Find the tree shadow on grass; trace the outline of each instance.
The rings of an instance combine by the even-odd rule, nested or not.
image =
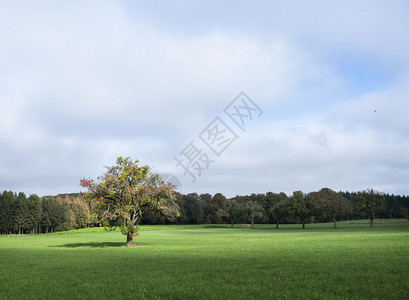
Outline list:
[[[51,247],[61,247],[72,248],[87,247],[96,248],[119,247],[126,247],[126,243],[122,242],[91,242],[87,243],[72,243],[60,245],[52,246],[48,246]],[[147,245],[148,244],[138,243],[134,246],[138,247]]]

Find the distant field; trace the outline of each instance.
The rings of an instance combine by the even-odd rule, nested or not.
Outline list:
[[[387,223],[409,223],[409,220],[407,219],[402,218],[398,219],[374,219],[374,223],[376,224]],[[370,224],[370,220],[368,219],[366,220],[357,220],[341,221],[338,223],[343,224],[341,223],[350,224]]]
[[[372,229],[366,224],[353,224],[339,223],[339,229],[331,229],[331,223],[325,224],[307,224],[307,230],[299,229],[300,225],[281,225],[279,230],[272,229],[272,225],[257,225],[253,231],[248,227],[236,227],[232,229],[228,225],[212,226],[207,225],[187,226],[142,226],[140,234],[134,241],[140,248],[124,248],[125,237],[118,232],[105,232],[98,228],[53,234],[0,237],[0,299],[160,299],[409,299],[409,223],[376,224]]]

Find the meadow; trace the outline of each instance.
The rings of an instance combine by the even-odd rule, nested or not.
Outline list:
[[[118,232],[106,232],[98,228],[48,234],[16,236],[0,236],[0,299],[233,299],[409,299],[409,223],[380,223],[371,229],[368,224],[350,224],[340,222],[338,229],[331,229],[332,224],[307,224],[307,229],[302,230],[299,225],[280,225],[280,230],[272,229],[272,225],[259,225],[253,230],[248,227],[230,228],[226,225],[158,226],[142,226],[139,237],[135,237],[136,248],[124,248],[125,236]]]

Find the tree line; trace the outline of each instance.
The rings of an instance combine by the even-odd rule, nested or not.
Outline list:
[[[279,193],[254,194],[243,196],[238,196],[228,199],[219,193],[212,196],[208,194],[199,195],[195,193],[184,195],[178,193],[176,201],[180,208],[179,224],[228,223],[232,224],[243,223],[250,223],[253,227],[255,222],[263,224],[275,224],[277,229],[280,223],[300,223],[304,229],[306,223],[319,222],[334,222],[335,228],[337,220],[353,220],[369,218],[372,226],[375,216],[382,218],[408,218],[409,197],[405,196],[384,194],[370,189],[358,192],[336,192],[328,188],[324,188],[319,191],[306,194],[300,191],[296,191],[289,196],[283,192]],[[153,220],[147,217],[143,221],[152,222]]]
[[[0,233],[3,234],[45,233],[57,231],[63,231],[76,228],[83,228],[89,226],[90,214],[90,206],[82,199],[78,195],[74,196],[66,195],[50,196],[40,197],[34,194],[27,197],[23,192],[17,193],[10,191],[3,191],[0,195]]]
[[[306,194],[300,191],[296,191],[291,195],[280,193],[253,194],[228,198],[219,192],[214,195],[193,193],[187,194],[175,193],[174,201],[179,210],[179,217],[171,221],[158,211],[154,210],[146,210],[141,217],[140,224],[232,224],[250,224],[254,227],[254,223],[273,224],[278,229],[280,224],[300,224],[303,229],[307,223],[320,222],[333,222],[335,228],[337,220],[345,220],[370,219],[372,227],[374,217],[385,218],[408,218],[409,202],[409,197],[405,196],[385,194],[371,190],[356,192],[336,192],[324,187],[319,191]],[[39,197],[35,195],[26,196],[23,192],[17,193],[10,191],[3,191],[0,195],[0,234],[44,233],[89,227],[98,225],[92,217],[90,204],[79,194],[73,194]]]

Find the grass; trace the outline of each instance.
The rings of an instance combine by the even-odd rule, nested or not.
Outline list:
[[[186,229],[193,229],[223,227],[229,227],[229,225],[222,224],[218,225],[201,224],[199,225],[140,225],[139,227],[139,231],[165,230]],[[80,233],[101,232],[105,232],[106,230],[102,227],[95,227],[91,228],[88,228],[73,230],[59,232],[55,232],[55,234],[75,234]],[[116,230],[119,232],[119,229]]]
[[[223,226],[167,226],[141,227],[140,236],[135,239],[138,248],[124,248],[125,237],[118,232],[107,232],[91,229],[61,234],[50,234],[0,237],[0,299],[49,299],[53,298],[78,299],[280,299],[409,299],[409,223],[376,224],[372,229],[366,224],[339,224],[339,229],[333,230],[330,224],[307,224],[307,230],[299,229],[300,225],[281,225],[279,230],[271,229],[273,225],[257,225],[255,230],[245,227],[230,228]]]
[[[389,223],[409,223],[409,220],[404,218],[398,218],[396,219],[374,219],[374,224]],[[339,223],[354,224],[370,224],[370,220],[368,219],[364,219],[366,220],[353,220],[343,221],[339,221]]]

